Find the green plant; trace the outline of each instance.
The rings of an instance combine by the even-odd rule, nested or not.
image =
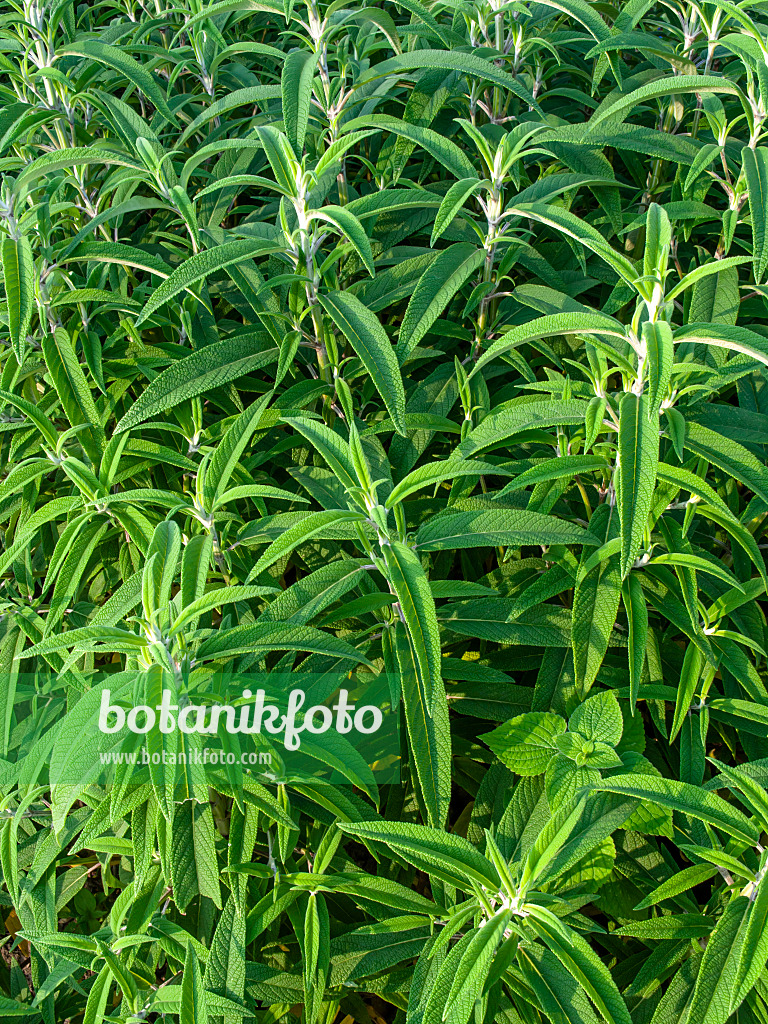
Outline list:
[[[368,1023],[759,1024],[768,1020],[768,854],[768,704],[765,624],[768,408],[768,145],[768,24],[761,4],[477,0],[383,3],[163,0],[8,0],[0,19],[0,255],[4,293],[0,327],[0,862],[3,915],[0,1016],[66,1024],[179,1019],[180,1024]],[[119,706],[208,703],[248,678],[291,681],[325,704],[342,682],[357,699],[382,688],[402,729],[402,749],[366,756],[343,738],[305,747],[323,779],[274,761],[270,773],[199,763],[200,735],[151,731],[145,745],[157,761],[119,763],[105,786],[102,755],[114,742],[135,755],[143,738],[99,733],[102,694]],[[241,741],[221,729],[215,740],[234,759]]]

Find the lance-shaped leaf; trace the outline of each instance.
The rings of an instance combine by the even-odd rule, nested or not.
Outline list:
[[[586,695],[595,680],[606,653],[615,621],[621,593],[621,578],[620,557],[617,553],[600,561],[587,571],[583,571],[590,554],[585,547],[582,551],[581,567],[574,592],[572,638],[577,688],[582,696]],[[618,523],[614,507],[602,504],[595,511],[590,521],[590,531],[606,543],[615,537],[618,531]]]
[[[80,435],[91,459],[98,465],[106,441],[103,427],[85,375],[78,361],[70,336],[64,328],[59,327],[44,337],[42,345],[44,357],[65,412],[72,426],[87,425]]]
[[[746,355],[768,366],[768,341],[761,335],[746,328],[728,324],[692,323],[674,332],[674,345],[685,343],[701,344]]]
[[[758,828],[736,808],[714,793],[707,792],[698,787],[672,779],[658,778],[652,776],[618,775],[602,781],[597,788],[602,791],[626,795],[649,801],[682,813],[715,826],[733,837],[753,846],[758,840]]]
[[[210,462],[206,467],[203,488],[203,493],[207,508],[212,509],[225,492],[234,471],[253,433],[257,428],[271,395],[270,392],[251,405],[238,416],[221,439]]]
[[[226,384],[272,362],[276,362],[279,354],[277,348],[265,348],[265,335],[248,335],[229,339],[206,346],[175,362],[152,381],[115,427],[116,434],[129,429],[187,400]]]
[[[730,1012],[734,1011],[744,1000],[762,973],[768,959],[768,886],[761,882],[750,893],[751,908],[743,935],[743,940],[730,993]]]
[[[731,1001],[736,994],[737,966],[744,951],[744,944],[748,929],[748,924],[753,908],[751,902],[743,894],[730,899],[714,929],[709,936],[694,989],[691,1004],[691,1020],[699,1021],[703,1024],[724,1024],[731,1014]]]
[[[405,393],[397,359],[391,343],[379,320],[362,302],[349,292],[332,292],[319,295],[321,305],[331,317],[337,327],[348,341],[367,370],[387,409],[398,433],[405,437]]]
[[[95,39],[84,39],[67,45],[57,50],[56,57],[63,57],[68,55],[84,57],[89,61],[95,61],[116,71],[141,90],[167,120],[175,122],[175,118],[159,85],[150,72],[126,52],[125,48],[113,46]]]
[[[306,50],[294,50],[286,56],[281,77],[282,107],[286,133],[297,157],[302,155],[309,118],[313,80],[319,55]]]
[[[490,511],[444,512],[427,521],[418,531],[416,537],[416,549],[424,551],[452,550],[477,547],[533,545],[574,544],[596,546],[600,541],[581,526],[538,513],[519,509],[495,509]]]
[[[397,354],[400,364],[404,363],[410,353],[420,342],[446,307],[473,272],[479,268],[485,257],[484,250],[470,243],[461,242],[441,251],[421,277],[410,300],[401,325],[397,349]]]
[[[754,270],[755,281],[761,284],[768,265],[768,203],[768,147],[758,147],[752,149],[748,146],[742,149],[741,158],[748,189],[750,216],[752,229]]]
[[[526,218],[548,226],[580,243],[603,259],[623,281],[632,286],[638,286],[641,277],[630,260],[615,250],[594,227],[563,208],[543,203],[511,204],[506,213]]]
[[[484,475],[497,476],[510,476],[512,471],[504,467],[480,461],[468,461],[453,459],[448,459],[428,463],[415,469],[396,485],[385,502],[385,507],[390,508],[416,491],[429,487],[447,480],[453,480],[459,477]]]
[[[646,656],[646,649],[648,641],[648,611],[641,585],[636,574],[630,573],[622,585],[622,598],[628,624],[628,650],[630,685],[630,708],[633,716]]]
[[[220,630],[198,647],[197,661],[224,660],[242,653],[265,654],[274,650],[309,652],[362,664],[370,664],[369,660],[349,644],[324,631],[308,626],[296,626],[269,622],[253,624],[243,624],[227,630]]]
[[[320,221],[329,224],[351,243],[372,278],[375,273],[373,254],[369,238],[358,218],[346,208],[338,206],[325,206],[320,209],[312,211],[308,218],[309,221]],[[331,294],[349,296],[349,293],[336,292]]]
[[[424,677],[410,633],[402,623],[396,623],[391,633],[403,702],[409,744],[410,760],[414,768],[422,801],[426,811],[428,824],[437,828],[443,828],[447,818],[451,795],[451,739],[447,700],[442,681],[436,687]]]
[[[648,522],[658,463],[659,437],[658,422],[649,420],[647,412],[647,398],[628,392],[621,400],[618,446],[618,467],[615,482],[622,540],[621,569],[622,579],[627,576],[638,554]]]
[[[514,481],[504,487],[496,497],[501,497],[507,494],[537,484],[565,478],[570,478],[586,473],[609,469],[609,465],[605,459],[598,456],[581,455],[583,456],[564,456],[547,460],[543,464],[532,467],[516,477]]]
[[[502,909],[473,933],[467,935],[466,948],[462,949],[458,964],[448,966],[451,973],[451,987],[443,1006],[431,1006],[430,1003],[443,1003],[442,986],[435,986],[432,997],[427,1005],[425,1020],[433,1019],[431,1011],[442,1009],[441,1019],[449,1024],[466,1024],[486,984],[493,959],[511,916],[511,910]]]
[[[431,247],[443,235],[470,197],[478,193],[487,183],[474,176],[461,179],[451,186],[443,199],[437,213],[430,242]]]
[[[586,992],[604,1019],[609,1024],[631,1024],[631,1019],[625,1003],[611,975],[608,970],[583,937],[565,924],[549,910],[543,907],[533,906],[529,910],[530,924],[533,930],[558,958],[569,972]]]
[[[497,890],[501,884],[498,873],[489,860],[477,851],[474,846],[461,836],[441,830],[407,822],[368,821],[364,822],[339,822],[338,826],[344,833],[388,846],[409,863],[458,887],[466,887],[466,891],[471,891],[473,883]]]
[[[244,997],[246,978],[245,937],[246,925],[245,914],[238,911],[236,898],[233,894],[226,903],[216,926],[212,941],[205,973],[205,988],[236,1003],[241,1003]],[[236,1018],[227,1016],[225,1020],[226,1024],[235,1024]]]
[[[440,640],[434,601],[422,565],[412,550],[394,539],[389,545],[385,545],[383,550],[390,583],[396,596],[414,654],[421,697],[427,713],[431,715],[433,706],[442,689]]]
[[[656,420],[662,403],[668,391],[674,357],[672,329],[665,321],[645,322],[642,328],[642,336],[648,363],[648,415],[652,422]]]
[[[23,364],[27,336],[34,307],[34,263],[30,244],[26,236],[22,235],[17,238],[4,237],[0,246],[0,257],[2,261],[3,278],[8,306],[8,320],[11,343],[18,363]]]
[[[289,528],[267,548],[249,574],[249,581],[256,578],[279,559],[290,553],[299,545],[310,540],[328,527],[341,523],[362,523],[365,518],[362,513],[341,509],[332,509],[312,513]]]
[[[179,266],[152,294],[136,321],[136,326],[140,325],[158,309],[183,291],[191,291],[194,285],[205,279],[208,275],[216,273],[231,265],[262,255],[278,251],[282,247],[277,243],[261,239],[238,239],[195,254]]]
[[[621,124],[634,108],[647,101],[662,97],[668,98],[677,95],[718,93],[737,96],[747,105],[746,97],[736,83],[720,76],[683,74],[668,77],[647,83],[628,93],[620,96],[612,103],[603,104],[587,123],[585,137],[592,135],[598,127],[608,122],[612,128]]]
[[[615,360],[622,360],[621,350],[626,337],[626,332],[622,325],[612,317],[597,312],[567,311],[541,317],[505,331],[500,338],[493,342],[476,363],[472,374],[478,373],[490,361],[527,343],[552,336],[572,334],[593,335],[620,339],[615,355],[611,354]]]
[[[425,49],[399,55],[377,64],[368,73],[366,77],[371,79],[393,75],[401,75],[415,70],[438,69],[449,71],[454,71],[492,83],[516,95],[534,109],[539,109],[537,101],[519,81],[490,60],[466,52]]]
[[[745,447],[736,441],[699,423],[689,422],[686,425],[685,447],[727,473],[750,489],[768,505],[768,469]]]

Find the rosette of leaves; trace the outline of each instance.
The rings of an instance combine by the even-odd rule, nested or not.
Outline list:
[[[547,800],[553,812],[564,803],[569,805],[584,788],[599,786],[603,778],[629,774],[659,775],[657,771],[636,747],[631,733],[623,739],[624,724],[620,706],[614,691],[603,691],[592,695],[577,707],[567,720],[550,712],[529,712],[514,718],[481,737],[504,765],[521,777],[544,775]],[[671,819],[659,806],[642,806],[625,821],[625,828],[671,835]]]

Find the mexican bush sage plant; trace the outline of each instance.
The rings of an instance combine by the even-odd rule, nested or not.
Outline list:
[[[764,1024],[768,1019],[768,706],[765,602],[768,499],[768,16],[759,0],[386,0],[7,0],[0,11],[0,905],[0,1019],[60,1024],[543,1024]]]

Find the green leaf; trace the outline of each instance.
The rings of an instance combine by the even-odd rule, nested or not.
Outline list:
[[[734,1012],[742,1003],[761,975],[768,959],[768,886],[760,882],[750,893],[750,906],[742,943],[730,992],[730,1013]]]
[[[213,456],[205,472],[203,491],[207,509],[213,509],[226,490],[232,475],[263,415],[271,395],[269,393],[253,403],[238,416],[229,428],[217,446]]]
[[[180,1024],[208,1024],[208,1000],[196,951],[190,943],[187,947],[182,977],[180,1013],[179,1020]]]
[[[87,429],[80,434],[90,457],[97,465],[100,460],[106,441],[100,418],[84,373],[80,366],[68,333],[62,328],[56,328],[53,334],[45,335],[42,344],[44,357],[65,412],[72,426],[87,425]]]
[[[517,774],[523,776],[543,774],[558,750],[556,742],[557,737],[565,732],[566,722],[559,716],[551,713],[537,712],[530,712],[517,717],[480,737],[504,764]]]
[[[674,344],[688,343],[701,344],[746,355],[768,366],[768,341],[761,335],[748,329],[729,324],[716,325],[696,323],[692,323],[674,332]]]
[[[0,244],[0,256],[8,310],[9,330],[12,347],[19,365],[23,364],[28,332],[34,307],[34,265],[31,247],[27,237],[22,235],[17,238],[5,236]]]
[[[735,83],[723,77],[704,75],[679,74],[672,77],[667,76],[645,84],[618,98],[611,103],[604,104],[587,123],[585,136],[591,136],[598,126],[608,122],[612,128],[620,124],[634,108],[650,100],[688,94],[706,95],[719,93],[736,96],[743,100],[743,93]]]
[[[222,386],[259,368],[277,361],[279,351],[274,348],[265,350],[261,337],[246,335],[211,344],[179,360],[154,379],[115,427],[116,434],[131,429],[142,422],[187,400]]]
[[[397,349],[397,356],[400,363],[404,363],[413,349],[419,344],[449,303],[468,279],[481,265],[485,257],[484,251],[471,243],[456,243],[440,253],[422,275],[410,300],[401,325]]]
[[[429,246],[434,246],[435,242],[443,235],[470,197],[476,194],[483,188],[484,182],[474,176],[462,179],[452,184],[440,204],[436,217]]]
[[[332,509],[312,513],[290,527],[268,547],[254,566],[249,575],[249,580],[256,578],[279,559],[287,555],[299,545],[309,540],[328,527],[341,523],[362,523],[365,518],[361,513],[342,509]]]
[[[647,351],[649,384],[648,393],[648,417],[653,423],[657,419],[663,400],[667,397],[674,358],[673,337],[669,324],[661,321],[643,323],[642,338]]]
[[[742,149],[741,158],[748,191],[753,243],[752,255],[754,262],[755,283],[761,284],[768,266],[768,236],[766,210],[768,206],[768,149],[761,147],[751,148],[747,146]]]
[[[395,486],[385,502],[385,507],[390,508],[417,491],[438,484],[447,480],[453,480],[459,477],[484,475],[497,476],[511,476],[510,470],[496,464],[479,461],[464,461],[453,459],[447,459],[425,464],[412,471]],[[505,490],[511,489],[509,484]]]
[[[245,623],[234,628],[219,631],[212,637],[202,643],[197,652],[198,661],[223,660],[242,653],[264,654],[276,650],[307,652],[325,655],[335,659],[348,660],[360,664],[370,664],[367,659],[349,644],[319,629],[307,626],[291,626],[279,622],[273,623],[268,622],[252,625]]]
[[[175,123],[175,117],[169,106],[161,89],[150,72],[126,52],[125,48],[119,48],[94,39],[73,42],[57,50],[57,58],[69,55],[82,57],[89,61],[95,61],[116,71],[127,79],[133,85],[140,89],[166,119]]]
[[[493,889],[498,889],[500,881],[493,865],[465,839],[458,835],[433,828],[406,822],[371,821],[367,822],[339,822],[338,826],[342,832],[361,839],[384,844],[408,862],[419,868],[460,888],[468,887],[469,892],[474,883]]]
[[[421,563],[412,550],[394,539],[382,548],[391,587],[398,600],[399,607],[407,630],[416,668],[419,699],[427,715],[432,715],[435,702],[444,699],[441,671],[441,650],[435,606]]]
[[[515,509],[498,509],[500,510],[459,512],[446,511],[426,522],[416,533],[416,548],[421,551],[453,550],[476,547],[535,545],[578,544],[596,547],[598,540],[580,526],[538,513]]]
[[[205,973],[205,989],[236,1003],[242,1003],[244,999],[246,978],[246,960],[245,953],[246,919],[244,914],[238,912],[234,896],[230,896],[219,918],[213,937]],[[235,1017],[225,1016],[225,1024],[234,1024]],[[190,943],[187,952],[188,957],[192,947]]]
[[[493,83],[517,96],[534,109],[538,109],[538,103],[517,80],[491,62],[473,54],[463,52],[426,49],[408,53],[404,53],[377,64],[368,75],[371,79],[396,75],[415,70],[437,69],[449,71],[455,71]],[[457,174],[458,178],[467,174]]]
[[[649,421],[646,398],[629,392],[623,396],[620,408],[618,455],[619,464],[615,484],[622,539],[621,576],[625,579],[637,558],[647,527],[655,483],[658,462],[659,436],[657,421]]]
[[[702,457],[742,483],[768,504],[768,471],[753,454],[740,444],[698,423],[687,422],[686,427],[685,448]]]
[[[313,80],[317,65],[319,54],[304,50],[294,50],[285,59],[281,79],[282,107],[286,133],[297,157],[302,155],[309,119]]]
[[[648,638],[648,610],[640,582],[636,573],[631,573],[622,583],[622,598],[628,624],[628,650],[630,685],[630,705],[632,716],[634,713],[642,674],[645,663]]]
[[[708,939],[694,989],[691,1004],[691,1020],[699,1021],[703,1024],[724,1024],[730,1015],[730,1004],[736,980],[736,966],[743,951],[748,919],[752,906],[746,897],[740,895],[731,899]]]
[[[349,292],[333,292],[319,295],[321,304],[352,347],[366,368],[381,396],[398,433],[405,437],[405,393],[395,352],[384,329],[375,315]]]
[[[282,246],[270,241],[250,239],[240,239],[217,246],[194,255],[181,264],[152,294],[136,321],[138,327],[163,305],[171,300],[184,290],[191,291],[192,286],[205,279],[208,275],[216,273],[231,265],[262,255],[278,251]]]
[[[582,550],[581,562],[582,570],[578,576],[573,598],[573,610],[572,641],[577,691],[583,696],[589,691],[597,676],[608,648],[621,594],[621,561],[618,553],[601,561],[587,572],[583,571],[590,556],[589,550],[585,546]],[[607,541],[615,536],[617,524],[614,518],[614,508],[601,504],[590,519],[590,531]]]
[[[330,224],[338,230],[351,243],[372,278],[375,274],[374,261],[370,241],[362,225],[358,219],[348,208],[330,205],[317,210],[312,211],[308,218],[310,222],[317,220]],[[350,294],[338,292],[330,294],[341,295],[351,298]]]
[[[530,923],[533,929],[585,991],[604,1019],[609,1024],[631,1024],[631,1019],[625,1003],[618,990],[616,984],[608,970],[583,937],[558,919],[551,911],[543,907],[536,906],[529,909]]]
[[[523,218],[527,218],[550,227],[583,245],[603,259],[623,281],[633,286],[639,282],[639,275],[631,261],[612,248],[594,227],[562,208],[544,203],[527,203],[525,204],[513,204],[504,212]]]
[[[695,786],[672,779],[663,779],[645,775],[641,780],[632,775],[620,775],[603,780],[597,788],[602,791],[626,795],[649,801],[682,813],[715,826],[733,837],[750,845],[758,841],[756,828],[742,813],[715,794],[706,792]]]

